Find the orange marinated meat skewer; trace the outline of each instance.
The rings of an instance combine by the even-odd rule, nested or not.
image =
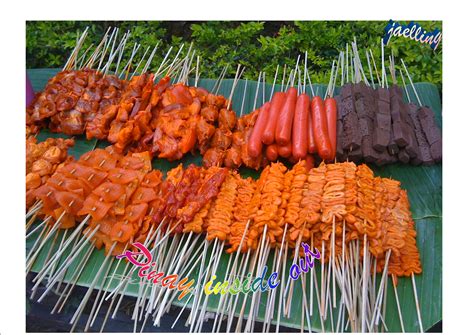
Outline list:
[[[416,233],[406,192],[400,189],[400,183],[389,179],[374,177],[373,172],[365,165],[357,166],[351,163],[322,164],[307,171],[306,161],[300,161],[289,171],[280,163],[274,163],[266,167],[258,180],[244,179],[235,172],[230,172],[225,168],[212,167],[207,169],[191,165],[184,169],[182,165],[169,171],[166,180],[162,181],[162,173],[151,168],[151,155],[147,152],[122,155],[112,146],[105,149],[96,149],[81,156],[78,160],[63,163],[45,183],[34,191],[35,198],[43,202],[41,214],[61,221],[59,227],[63,229],[71,228],[90,214],[89,224],[83,234],[97,228],[93,241],[99,249],[104,245],[107,253],[115,242],[122,248],[134,241],[144,241],[150,229],[167,217],[167,227],[174,227],[173,233],[192,232],[199,234],[206,232],[208,240],[218,239],[228,244],[227,253],[238,251],[247,223],[249,228],[240,251],[245,252],[256,248],[265,228],[272,248],[280,244],[285,223],[289,225],[289,241],[292,247],[300,236],[306,241],[311,237],[327,241],[331,235],[333,224],[337,222],[335,234],[338,238],[334,245],[336,256],[342,252],[341,234],[344,221],[346,243],[367,236],[371,253],[377,261],[377,272],[383,271],[385,255],[390,249],[392,255],[388,266],[389,274],[396,276],[405,276],[421,272],[420,256],[416,246]]]
[[[234,220],[231,225],[230,230],[230,234],[227,235],[227,243],[231,245],[226,251],[230,253],[237,251],[242,242],[240,252],[244,253],[248,251],[248,234],[245,230],[250,219],[251,210],[250,203],[255,191],[255,182],[250,178],[243,179],[238,175],[237,196],[235,201],[234,216]],[[245,233],[243,241],[242,238]]]
[[[308,178],[308,174],[306,170],[306,162],[303,159],[293,166],[293,169],[286,174],[292,173],[293,175],[290,186],[290,191],[287,209],[285,215],[285,222],[289,224],[289,238],[292,243],[297,240],[302,231],[304,240],[309,239],[309,229],[311,224],[306,224],[303,233],[302,230],[307,218],[302,215],[303,205],[303,201],[305,190],[308,186],[307,180]]]
[[[282,201],[282,192],[284,191],[285,181],[285,173],[287,169],[282,163],[273,163],[264,169],[268,171],[263,178],[263,185],[261,189],[260,202],[259,207],[253,218],[253,223],[249,233],[249,238],[259,236],[263,231],[265,226],[267,226],[267,235],[272,245],[274,245],[283,234],[284,220],[284,210],[280,208]]]
[[[234,206],[237,195],[237,187],[238,181],[235,173],[233,172],[228,174],[221,187],[219,193],[210,209],[205,223],[207,234],[206,239],[210,241],[214,240],[216,238],[222,241],[226,241],[227,236],[230,232],[230,228],[233,217]]]
[[[35,200],[34,191],[46,183],[48,179],[52,176],[58,167],[63,163],[71,159],[67,154],[68,148],[74,145],[74,140],[58,138],[57,139],[49,138],[42,142],[38,143],[36,138],[32,136],[26,139],[26,207],[30,208],[33,204]]]

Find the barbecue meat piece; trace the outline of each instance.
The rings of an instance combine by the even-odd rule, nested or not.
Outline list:
[[[201,117],[197,123],[196,126],[196,132],[199,145],[201,145],[205,143],[211,139],[214,134],[216,129],[213,125],[208,123],[205,119]]]
[[[225,151],[218,148],[213,147],[213,148],[208,149],[205,153],[203,157],[202,163],[205,168],[208,168],[212,166],[222,166],[223,163],[225,158]]]
[[[84,132],[85,125],[82,114],[74,109],[69,111],[59,113],[58,118],[60,122],[59,129],[64,133],[70,135],[78,135]]]
[[[224,162],[225,166],[229,168],[234,169],[239,168],[242,163],[241,155],[240,150],[236,147],[234,146],[232,147],[226,151]]]
[[[341,87],[341,93],[342,101],[346,100],[347,99],[352,99],[352,93],[354,84],[350,83],[347,83]]]
[[[441,131],[436,124],[434,114],[432,110],[426,107],[421,107],[418,111],[418,116],[420,123],[422,129],[424,134],[430,147],[431,156],[438,162],[441,161],[442,155],[442,148]]]
[[[420,121],[418,118],[418,106],[412,103],[407,105],[410,118],[410,122],[413,126],[414,134],[419,148],[420,156],[416,157],[419,159],[414,162],[412,159],[412,163],[424,164],[425,165],[429,165],[433,164],[433,158],[430,151],[430,146],[426,138],[421,126]]]
[[[344,150],[356,150],[360,148],[362,137],[361,139],[361,134],[359,130],[359,123],[357,115],[354,110],[343,117],[343,136],[342,141]]]
[[[231,131],[227,129],[217,128],[212,138],[211,143],[211,147],[220,149],[221,150],[225,150],[231,146],[232,142],[232,133]]]
[[[106,108],[102,114],[98,114],[93,120],[87,123],[86,130],[86,135],[89,140],[93,138],[102,139],[106,139],[108,135],[110,127],[111,122],[115,119],[119,106],[115,105],[111,105]]]
[[[212,105],[208,105],[201,110],[201,116],[207,121],[211,123],[215,122],[218,119],[219,115],[219,111],[216,107]]]
[[[218,120],[218,124],[219,128],[228,129],[226,130],[231,130],[235,127],[237,119],[236,115],[234,111],[225,109],[221,109],[219,112]]]
[[[206,98],[206,104],[215,106],[218,110],[225,107],[227,101],[224,96],[220,95],[215,95],[211,93],[209,93]]]
[[[374,127],[373,146],[376,151],[382,152],[386,149],[390,141],[391,125],[390,104],[390,100],[388,95],[388,102],[380,98],[384,96],[385,93],[388,93],[388,90],[382,89],[380,87],[379,91],[378,110],[375,116],[374,123]]]

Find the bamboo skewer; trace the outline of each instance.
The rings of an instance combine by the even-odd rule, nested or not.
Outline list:
[[[411,276],[415,301],[417,313],[418,321],[421,333],[422,332],[424,332],[423,324],[422,321],[421,314],[418,297],[415,278],[414,275],[414,273],[412,271]]]
[[[114,242],[111,247],[104,261],[101,265],[96,275],[93,280],[91,285],[85,295],[74,314],[69,323],[72,325],[71,332],[73,332],[78,322],[87,302],[99,279],[102,272],[104,268],[108,262],[108,259],[112,253],[117,243],[118,242]]]
[[[402,64],[407,76],[412,87],[415,95],[419,104],[419,106],[421,106],[423,105],[417,92],[415,88],[414,84],[403,59],[401,59]]]
[[[89,233],[87,237],[79,246],[77,250],[68,257],[60,267],[56,274],[53,278],[49,280],[49,284],[46,288],[45,292],[43,294],[38,300],[38,302],[41,302],[54,285],[63,272],[66,271],[71,264],[80,253],[90,240],[95,234],[100,227],[99,224],[93,231]],[[39,285],[40,281],[36,284]]]
[[[398,295],[395,277],[393,274],[391,275],[395,298],[397,306],[398,316],[399,314],[400,325],[403,333],[405,332],[403,319],[401,310],[400,303]]]

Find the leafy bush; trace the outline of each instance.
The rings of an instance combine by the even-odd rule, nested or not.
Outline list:
[[[277,64],[295,67],[297,55],[308,51],[308,70],[313,82],[328,82],[332,63],[337,58],[339,50],[345,49],[346,43],[351,42],[356,36],[363,65],[366,67],[365,48],[371,48],[379,66],[380,62],[380,40],[384,33],[385,21],[347,21],[245,22],[215,21],[203,22],[169,22],[95,21],[91,22],[51,21],[31,21],[26,24],[27,68],[50,67],[60,67],[65,63],[79,36],[86,26],[90,27],[86,45],[98,43],[109,26],[120,27],[121,34],[130,29],[129,47],[124,53],[123,60],[130,56],[133,43],[142,43],[141,53],[149,45],[151,50],[159,41],[158,56],[152,62],[150,69],[155,69],[171,45],[177,47],[183,42],[185,51],[192,41],[197,54],[201,57],[200,73],[202,77],[217,78],[226,63],[230,65],[227,77],[234,75],[238,62],[247,68],[243,77],[256,80],[260,71],[265,71],[268,79],[272,78]],[[429,46],[404,38],[392,38],[386,52],[386,61],[388,66],[388,54],[393,53],[399,65],[399,58],[403,58],[409,69],[414,81],[426,81],[436,84],[440,89],[442,84],[442,45],[434,52]],[[426,30],[432,30],[436,27],[441,28],[441,22],[419,22]]]

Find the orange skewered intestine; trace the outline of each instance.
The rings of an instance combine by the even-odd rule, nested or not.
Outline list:
[[[249,241],[253,247],[258,243],[258,238],[262,233],[266,225],[267,227],[267,235],[270,240],[271,245],[274,245],[283,233],[284,219],[284,210],[281,206],[282,202],[282,193],[284,189],[286,167],[280,163],[273,163],[265,168],[257,184],[256,196],[252,198],[253,204],[257,203],[257,209],[253,218],[253,224],[250,230],[249,237]]]
[[[240,252],[244,253],[248,251],[248,239],[249,231],[245,232],[248,221],[249,222],[252,209],[251,208],[251,202],[256,186],[254,181],[250,178],[244,179],[238,176],[237,196],[235,201],[234,212],[234,222],[232,222],[230,229],[230,235],[229,233],[227,242],[231,245],[226,251],[230,253],[237,251],[242,242],[242,244]],[[243,240],[242,238],[245,233]]]
[[[324,186],[324,190],[321,203],[322,212],[320,229],[322,234],[322,239],[328,240],[332,232],[333,222],[341,223],[347,213],[346,209],[345,188],[345,172],[343,164],[328,164],[325,176],[326,182]],[[340,235],[342,232],[342,224],[336,224],[336,235]]]
[[[306,162],[303,160],[297,163],[293,168],[293,169],[287,172],[285,178],[285,183],[289,178],[289,197],[285,215],[285,220],[289,225],[289,238],[291,246],[296,241],[301,233],[303,240],[307,240],[310,236],[310,229],[313,222],[309,223],[308,220],[311,221],[309,217],[308,213],[313,211],[306,206],[312,207],[314,199],[307,199],[310,201],[305,201],[305,191],[307,196],[311,197],[311,193],[308,188],[308,174],[306,170]],[[306,225],[303,231],[302,230],[306,222]]]
[[[215,237],[222,241],[226,240],[227,236],[230,232],[230,226],[232,221],[234,205],[237,193],[237,178],[235,173],[229,173],[221,186],[220,191],[209,211],[205,224],[207,232],[207,236],[206,239],[212,241]]]

